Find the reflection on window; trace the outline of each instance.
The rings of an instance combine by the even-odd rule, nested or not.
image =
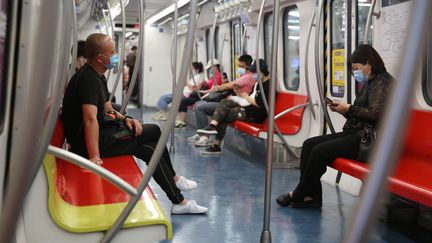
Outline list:
[[[426,63],[426,77],[424,77],[423,87],[423,91],[425,98],[426,102],[431,106],[432,106],[432,32],[430,31],[429,30],[428,36],[427,47],[427,51],[426,56],[427,54]]]
[[[268,13],[270,14],[265,15],[264,20],[264,51],[266,62],[270,65],[271,65],[272,45],[272,38],[273,18],[273,13]]]
[[[5,118],[5,113],[6,79],[6,74],[5,69],[7,68],[5,65],[7,56],[6,53],[7,26],[7,17],[8,1],[2,0],[0,3],[0,135],[3,131],[3,126]]]
[[[284,13],[283,20],[283,27],[284,61],[284,82],[286,90],[298,90],[299,86],[299,78],[300,62],[299,55],[300,47],[299,49],[300,37],[299,12],[297,7],[291,7],[286,9]]]
[[[331,62],[330,66],[331,80],[331,84],[330,91],[333,97],[343,97],[345,90],[345,45],[346,23],[346,6],[344,0],[333,0],[331,3]]]

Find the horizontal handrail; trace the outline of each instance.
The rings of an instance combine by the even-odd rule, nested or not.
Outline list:
[[[274,120],[276,120],[286,115],[287,114],[296,110],[310,105],[310,102],[308,102],[303,104],[297,105],[287,109],[280,113],[275,116],[274,115]],[[316,103],[312,104],[312,108],[314,106],[318,106],[318,105],[317,101]]]
[[[102,167],[97,165],[89,160],[82,157],[78,155],[63,149],[55,147],[56,146],[48,145],[47,153],[55,156],[73,164],[84,168],[100,176],[116,186],[130,195],[133,196],[137,195],[137,190],[128,183],[113,173],[106,169]]]

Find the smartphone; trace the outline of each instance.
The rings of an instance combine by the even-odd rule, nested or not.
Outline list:
[[[331,98],[325,97],[325,103],[328,105],[332,105],[333,101],[334,100],[329,99]]]
[[[234,89],[240,89],[240,86],[238,84],[234,84],[233,88],[234,86]]]

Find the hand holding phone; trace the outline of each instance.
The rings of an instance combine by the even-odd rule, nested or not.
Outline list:
[[[332,106],[333,104],[333,100],[329,99],[331,98],[325,97],[325,102],[327,105]]]

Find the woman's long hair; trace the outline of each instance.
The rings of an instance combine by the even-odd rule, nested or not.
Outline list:
[[[373,75],[377,75],[382,73],[387,72],[384,63],[382,59],[378,53],[372,46],[368,45],[361,45],[357,47],[357,48],[351,55],[348,62],[348,68],[351,72],[352,64],[355,63],[367,64],[371,65],[371,71]]]

